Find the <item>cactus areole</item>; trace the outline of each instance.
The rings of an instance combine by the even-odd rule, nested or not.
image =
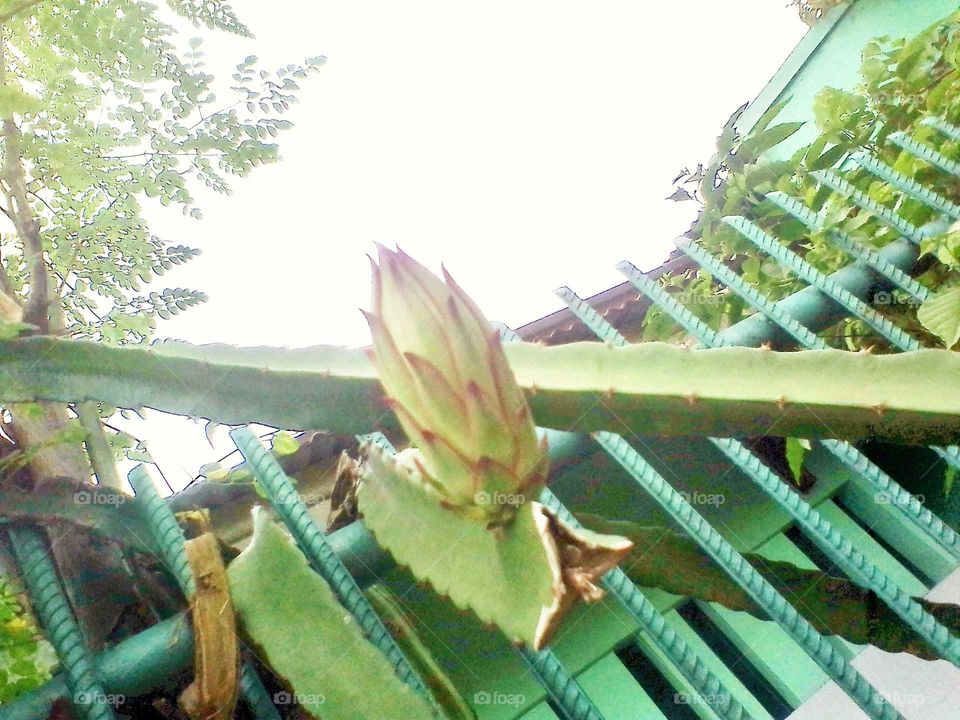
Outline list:
[[[633,548],[628,539],[569,528],[536,500],[547,479],[549,464],[546,441],[538,441],[530,409],[501,348],[499,336],[474,303],[444,270],[444,282],[405,253],[379,247],[379,265],[373,261],[373,310],[365,314],[373,337],[372,355],[390,408],[413,445],[393,457],[372,442],[363,445],[359,502],[366,523],[395,558],[459,605],[472,608],[482,620],[498,625],[511,639],[542,647],[577,598],[594,602],[603,595],[596,582]]]

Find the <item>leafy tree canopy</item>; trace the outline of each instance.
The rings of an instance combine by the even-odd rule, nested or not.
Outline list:
[[[230,179],[279,158],[275,137],[292,124],[282,117],[296,99],[299,80],[318,68],[324,58],[316,57],[269,72],[259,69],[255,55],[236,65],[228,91],[218,98],[213,75],[207,70],[199,37],[178,48],[172,13],[149,2],[134,0],[91,0],[72,2],[1,0],[0,5],[0,104],[3,212],[9,221],[0,236],[3,264],[0,282],[8,323],[24,310],[24,320],[39,329],[119,343],[145,341],[159,318],[165,318],[206,299],[202,292],[177,288],[144,293],[144,286],[199,251],[154,236],[144,216],[144,198],[151,198],[199,219],[201,215],[194,193],[199,186],[227,194]],[[251,35],[226,3],[170,0],[172,10],[198,24],[246,36]]]

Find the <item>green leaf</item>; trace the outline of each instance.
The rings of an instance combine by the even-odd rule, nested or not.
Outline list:
[[[0,86],[0,105],[3,109],[4,116],[7,117],[16,114],[23,114],[37,111],[41,109],[41,104],[35,96],[31,95],[12,85]]]
[[[768,108],[750,131],[755,134],[763,132],[780,113],[792,100],[794,96],[788,96],[779,100]]]
[[[824,152],[817,158],[811,162],[807,162],[808,168],[812,171],[828,169],[833,167],[844,157],[849,153],[849,148],[844,145],[837,145],[832,148]]]
[[[398,679],[386,657],[364,638],[354,619],[338,602],[326,582],[310,568],[305,557],[270,519],[269,514],[258,509],[254,513],[254,532],[251,544],[229,565],[228,574],[233,602],[244,633],[273,671],[292,691],[280,695],[295,700],[311,717],[326,720],[380,720],[384,718],[432,718],[432,710],[426,701]]]
[[[926,329],[936,335],[943,341],[946,348],[951,349],[960,341],[960,286],[940,291],[934,296],[925,301],[917,312],[918,319]]]
[[[789,467],[794,480],[798,484],[801,482],[802,470],[805,457],[810,448],[810,444],[807,440],[790,437],[786,439],[786,456]]]
[[[957,468],[952,465],[948,465],[945,471],[944,482],[944,493],[945,497],[949,497],[952,492],[956,480],[957,472]]]
[[[279,456],[290,455],[297,452],[300,446],[298,441],[289,433],[285,431],[280,431],[273,436],[272,443],[272,450]]]
[[[758,158],[772,148],[788,139],[804,126],[805,122],[790,122],[774,126],[744,141],[739,152],[753,159]]]

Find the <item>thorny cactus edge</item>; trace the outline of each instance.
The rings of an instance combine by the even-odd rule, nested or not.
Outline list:
[[[628,539],[569,527],[535,499],[546,482],[549,464],[545,440],[538,442],[530,410],[503,352],[499,337],[476,305],[444,270],[444,282],[403,252],[379,247],[379,265],[373,264],[373,311],[366,314],[374,341],[371,354],[390,406],[414,446],[391,458],[372,442],[362,446],[360,506],[373,533],[398,560],[461,606],[474,608],[481,620],[499,625],[511,639],[542,648],[576,600],[595,601],[604,595],[597,581],[634,547]],[[459,548],[455,571],[445,573],[432,561],[424,563],[428,547]],[[380,505],[415,501],[421,512],[411,526]],[[510,579],[524,577],[531,586],[526,593]],[[502,562],[519,563],[518,567],[495,569]],[[534,576],[546,581],[537,590]]]
[[[449,509],[495,526],[508,524],[526,498],[535,499],[546,480],[549,464],[546,441],[538,443],[530,410],[503,353],[498,335],[481,312],[444,269],[445,284],[405,252],[379,247],[379,267],[373,262],[373,312],[365,313],[373,338],[373,357],[390,406],[405,432],[420,452],[411,459],[420,473]]]

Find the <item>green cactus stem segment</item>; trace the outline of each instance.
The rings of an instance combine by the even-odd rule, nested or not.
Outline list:
[[[835,351],[784,353],[745,348],[721,348],[697,352],[653,342],[619,349],[588,342],[551,348],[518,342],[503,349],[538,425],[582,432],[629,429],[640,434],[737,436],[761,435],[774,426],[786,436],[853,439],[870,436],[892,442],[954,444],[960,439],[960,354],[930,349],[891,357]],[[259,422],[277,427],[318,428],[347,433],[364,433],[377,426],[395,426],[395,419],[386,411],[375,370],[363,351],[332,347],[285,350],[166,344],[150,349],[114,347],[46,338],[0,342],[0,401],[101,401],[124,407],[145,407],[232,424]]]

